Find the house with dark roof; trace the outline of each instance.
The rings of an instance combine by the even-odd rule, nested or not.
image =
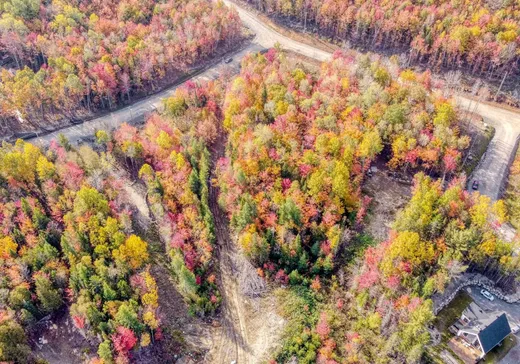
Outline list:
[[[463,312],[460,319],[453,325],[452,330],[457,332],[457,336],[463,340],[464,346],[471,349],[476,353],[477,359],[481,359],[490,351],[499,344],[512,332],[505,312],[491,311],[485,311],[473,301]]]

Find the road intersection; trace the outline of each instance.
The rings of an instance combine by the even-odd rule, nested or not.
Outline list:
[[[480,103],[475,112],[481,115],[486,123],[494,127],[496,131],[486,153],[474,172],[469,183],[476,179],[480,181],[480,192],[495,200],[500,199],[502,188],[507,179],[509,165],[516,149],[516,141],[520,134],[520,114],[509,111],[491,105]],[[233,61],[228,64],[222,61],[202,71],[190,80],[195,81],[201,81],[215,79],[230,71],[236,73],[239,69],[241,59],[248,53],[261,51],[279,44],[283,48],[320,61],[325,61],[331,58],[332,54],[317,48],[296,41],[281,34],[260,20],[253,14],[228,0],[224,0],[225,4],[235,7],[245,25],[256,34],[250,45],[244,49],[232,55]],[[68,127],[49,134],[31,139],[31,142],[45,147],[61,133],[72,143],[77,143],[92,137],[98,129],[111,130],[115,129],[124,122],[135,123],[142,122],[148,114],[162,107],[162,100],[172,95],[179,84],[141,100],[131,105],[81,124]],[[462,96],[456,96],[455,100],[462,108],[467,108],[472,101]],[[520,305],[514,305],[513,310],[520,317]],[[480,299],[477,292],[475,299]],[[508,310],[513,307],[509,305]]]

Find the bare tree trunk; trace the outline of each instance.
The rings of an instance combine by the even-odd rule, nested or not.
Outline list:
[[[91,113],[91,109],[90,94],[91,93],[90,86],[90,82],[91,81],[87,80],[87,105],[89,113]]]
[[[304,33],[306,32],[307,16],[307,7],[305,7],[304,18]]]
[[[18,70],[19,69],[21,69],[21,65],[18,57],[16,53],[17,52],[13,52],[13,53]]]

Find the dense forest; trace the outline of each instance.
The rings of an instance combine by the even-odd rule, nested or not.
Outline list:
[[[520,43],[520,3],[516,0],[495,1],[479,0],[398,1],[312,0],[300,0],[296,1],[282,0],[267,1],[259,0],[247,0],[255,8],[268,14],[296,20],[302,24],[304,30],[316,29],[323,35],[373,49],[410,50],[410,60],[419,62],[426,61],[430,67],[465,67],[473,74],[486,77],[514,73],[518,74],[518,47]]]
[[[5,127],[25,121],[31,123],[33,127],[44,126],[57,118],[73,118],[82,110],[93,111],[129,101],[132,96],[152,92],[177,78],[189,67],[229,47],[234,47],[241,38],[241,25],[237,13],[218,2],[206,0],[187,1],[183,0],[155,1],[148,0],[100,1],[57,0],[42,2],[38,0],[8,0],[0,2],[2,13],[0,21],[0,52],[4,65],[0,75],[0,117]]]
[[[245,253],[263,269],[262,273],[283,282],[301,283],[302,276],[331,274],[337,253],[348,240],[349,231],[363,221],[370,199],[361,193],[361,184],[371,163],[386,145],[390,154],[389,167],[405,171],[419,168],[446,178],[456,172],[462,153],[469,143],[469,137],[459,135],[457,113],[448,101],[430,91],[430,73],[418,74],[408,70],[400,71],[395,64],[383,65],[377,58],[363,57],[356,60],[347,54],[337,53],[331,62],[323,64],[318,76],[299,68],[291,68],[283,53],[271,49],[266,55],[251,55],[243,61],[241,73],[228,88],[224,108],[224,126],[229,133],[226,159],[218,162],[221,205],[228,210],[232,225],[239,235],[239,243]]]
[[[316,71],[311,71],[278,49],[244,57],[238,76],[200,83],[188,82],[163,102],[164,110],[149,117],[142,129],[125,124],[113,132],[97,131],[94,150],[87,146],[75,147],[62,138],[45,150],[21,141],[0,147],[0,265],[2,312],[0,323],[0,360],[32,359],[25,332],[41,318],[67,308],[77,328],[98,341],[97,363],[129,363],[133,352],[161,338],[157,285],[150,272],[150,251],[147,240],[134,234],[132,209],[121,198],[123,180],[117,177],[113,165],[118,165],[146,188],[146,198],[160,242],[165,246],[172,275],[193,316],[218,315],[223,295],[219,292],[214,220],[210,208],[210,183],[219,188],[219,203],[228,215],[234,242],[254,266],[259,276],[282,288],[280,309],[290,317],[280,351],[271,354],[278,363],[297,359],[302,363],[415,363],[422,357],[430,337],[427,328],[434,318],[431,297],[463,271],[479,271],[505,287],[515,281],[519,268],[515,242],[506,242],[499,232],[514,205],[465,191],[465,180],[458,175],[471,138],[461,133],[461,118],[453,103],[432,89],[430,72],[419,73],[399,67],[396,59],[385,60],[375,55],[354,56],[346,52],[337,52]],[[362,229],[372,201],[361,189],[376,158],[401,175],[415,175],[411,199],[398,214],[386,241],[379,243],[369,240]],[[225,157],[218,159],[214,150],[225,145]],[[345,253],[356,249],[354,258]]]
[[[113,153],[147,184],[149,204],[160,222],[162,238],[167,246],[179,288],[198,315],[214,312],[220,300],[212,268],[212,222],[208,207],[207,186],[214,144],[223,142],[222,132],[227,131],[226,157],[216,162],[216,183],[220,188],[219,202],[229,215],[239,248],[257,268],[260,276],[277,284],[291,287],[283,301],[283,310],[300,312],[300,319],[292,322],[277,360],[282,363],[295,356],[302,362],[414,362],[421,357],[429,337],[426,328],[433,318],[430,295],[441,291],[453,277],[468,269],[478,271],[505,283],[514,281],[519,264],[513,256],[513,245],[502,240],[497,230],[508,219],[504,202],[493,203],[486,197],[464,191],[464,181],[457,178],[463,153],[470,143],[469,137],[459,133],[460,119],[451,102],[431,90],[430,74],[399,69],[396,62],[384,63],[376,56],[355,57],[339,52],[316,73],[294,65],[281,50],[272,49],[266,53],[247,56],[243,61],[240,74],[229,82],[222,80],[201,84],[189,83],[164,103],[164,113],[150,117],[142,131],[125,125],[115,133]],[[345,267],[342,252],[356,242],[371,200],[362,193],[361,187],[371,163],[384,153],[388,167],[403,173],[421,171],[436,177],[436,181],[422,173],[416,176],[412,199],[396,220],[388,240],[367,250],[364,258]],[[349,277],[340,284],[336,275],[340,273]]]
[[[352,362],[369,363],[418,363],[430,338],[427,326],[434,318],[430,297],[435,292],[442,292],[451,279],[468,269],[494,275],[497,280],[513,279],[517,276],[520,266],[519,258],[512,254],[517,247],[501,238],[498,232],[500,225],[506,221],[505,207],[502,201],[492,204],[488,197],[465,191],[464,180],[454,180],[444,192],[440,183],[420,173],[415,176],[412,199],[397,216],[387,240],[366,250],[362,259],[348,269],[348,282],[342,287],[334,280],[330,286],[328,299],[321,302],[309,319],[294,331],[279,359],[284,359],[293,355],[299,358],[301,363],[348,363]]]
[[[158,300],[155,280],[148,271],[148,244],[133,233],[130,207],[120,200],[121,185],[112,173],[110,161],[104,154],[99,154],[88,147],[73,149],[64,139],[62,145],[55,143],[45,152],[30,144],[19,141],[14,145],[4,144],[0,149],[0,224],[2,325],[18,334],[0,337],[0,361],[32,362],[22,327],[29,328],[45,316],[56,312],[66,305],[70,305],[70,314],[76,327],[90,336],[101,338],[98,353],[100,358],[108,362],[117,357],[120,363],[128,362],[129,351],[136,347],[148,346],[160,332],[157,314]]]
[[[141,131],[125,123],[112,134],[102,130],[96,133],[95,151],[88,146],[74,147],[64,138],[52,143],[46,151],[20,140],[14,145],[5,143],[0,149],[0,234],[3,319],[1,325],[17,334],[10,337],[0,336],[0,360],[33,361],[24,331],[48,314],[57,315],[67,306],[75,326],[95,341],[100,338],[98,353],[100,363],[124,363],[131,360],[131,351],[146,347],[161,337],[157,285],[149,271],[150,255],[147,242],[134,234],[132,208],[121,200],[123,182],[113,168],[118,163],[146,184],[149,207],[158,226],[159,237],[166,247],[178,289],[189,303],[191,314],[202,316],[215,313],[219,306],[221,298],[217,288],[213,254],[214,234],[213,218],[208,205],[209,177],[212,160],[207,148],[216,138],[222,114],[220,107],[224,90],[221,83],[207,83],[201,86],[188,82],[186,86],[177,90],[174,96],[165,100],[165,113],[152,115]]]
[[[284,23],[324,36],[339,46],[381,51],[382,55],[340,50],[318,67],[305,57],[288,55],[278,47],[243,57],[239,71],[227,66],[219,68],[220,78],[212,81],[185,82],[136,128],[132,119],[113,130],[94,130],[89,123],[69,141],[62,135],[43,148],[21,140],[0,144],[0,362],[43,363],[48,358],[35,348],[48,332],[79,334],[89,345],[79,355],[92,364],[124,364],[152,359],[221,361],[220,351],[234,351],[225,344],[236,344],[236,363],[249,355],[274,363],[417,363],[429,358],[438,297],[464,272],[481,273],[509,294],[519,287],[519,236],[508,232],[520,224],[520,153],[512,163],[505,199],[494,201],[476,191],[468,191],[464,163],[475,156],[470,150],[479,140],[477,118],[456,106],[432,79],[432,71],[460,69],[477,79],[474,95],[484,79],[502,82],[519,77],[520,0],[402,0],[247,0],[250,5]],[[220,0],[0,0],[0,138],[27,137],[19,132],[79,123],[105,110],[113,110],[188,77],[246,41],[238,13]],[[387,209],[381,223],[384,241],[376,241],[365,228],[376,213],[368,180],[383,176],[389,184],[411,184],[387,195],[401,200]],[[267,342],[253,347],[246,321],[257,321],[258,313],[280,323],[254,338]],[[446,89],[460,82],[462,72],[448,72]],[[406,68],[414,65],[427,66],[425,73]],[[276,350],[267,344],[275,336]],[[490,93],[486,86],[478,100]]]
[[[377,57],[363,56],[356,59],[344,53],[338,53],[315,74],[291,65],[282,52],[272,49],[264,55],[252,55],[244,59],[240,73],[228,87],[225,100],[223,125],[228,132],[227,156],[218,163],[218,182],[221,189],[220,204],[228,211],[240,248],[257,266],[261,276],[292,287],[282,300],[291,320],[285,344],[277,358],[280,363],[295,357],[303,363],[381,362],[418,362],[430,338],[427,327],[434,317],[430,297],[434,292],[442,292],[451,279],[467,269],[484,273],[505,286],[510,286],[518,275],[519,263],[514,254],[515,245],[502,239],[497,230],[509,219],[503,200],[493,204],[488,197],[465,192],[465,181],[457,178],[463,153],[469,144],[469,136],[459,135],[460,119],[450,101],[431,90],[430,74],[401,70],[392,62],[384,64]],[[416,176],[411,200],[397,218],[387,241],[367,250],[362,260],[349,267],[344,265],[344,252],[361,237],[363,222],[371,201],[361,190],[369,165],[382,153],[386,156],[388,168],[413,173],[423,170]],[[339,283],[337,274],[349,276]]]
[[[145,182],[148,191],[147,196],[151,210],[159,224],[161,239],[166,246],[170,257],[173,271],[177,279],[179,290],[191,304],[192,312],[201,315],[213,313],[220,303],[220,295],[216,286],[216,276],[213,268],[214,234],[213,218],[208,205],[209,181],[211,158],[207,148],[216,138],[219,118],[221,114],[219,105],[223,91],[220,83],[207,83],[201,86],[189,81],[186,86],[177,90],[174,96],[165,100],[165,112],[161,115],[156,114],[150,117],[142,130],[126,125],[117,130],[114,135],[115,142],[113,154],[127,165],[130,170],[137,171],[139,178]]]

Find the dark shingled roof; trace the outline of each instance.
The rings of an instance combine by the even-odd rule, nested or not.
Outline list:
[[[486,354],[502,341],[505,337],[511,333],[511,329],[505,313],[502,313],[499,317],[483,330],[479,332],[478,336],[483,350]]]

